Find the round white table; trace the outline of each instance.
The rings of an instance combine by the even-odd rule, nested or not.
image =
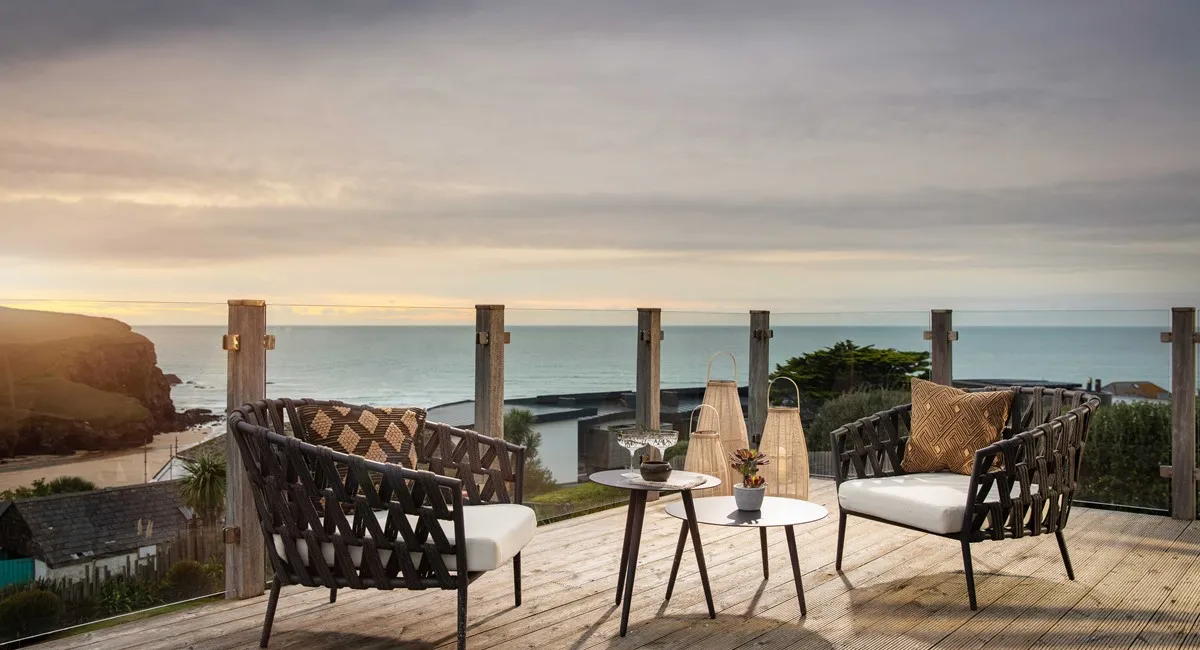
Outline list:
[[[672,503],[664,509],[668,514],[684,521],[681,529],[667,590],[667,600],[671,597],[687,536],[690,532],[699,559],[701,546],[696,523],[759,529],[761,545],[764,580],[769,578],[766,532],[766,528],[780,526],[785,530],[799,603],[802,617],[807,614],[793,526],[818,521],[828,516],[828,510],[821,505],[797,499],[765,496],[760,510],[752,511],[738,510],[733,496],[709,497],[697,499],[692,504],[689,495],[687,503]],[[702,576],[707,590],[707,581],[702,569]],[[698,560],[703,568],[703,560]]]

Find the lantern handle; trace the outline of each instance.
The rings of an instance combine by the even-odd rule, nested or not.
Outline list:
[[[781,375],[772,380],[769,381],[768,388],[767,405],[770,407],[772,389],[775,382],[781,379],[785,379],[791,383],[792,383],[795,389],[796,399],[796,407],[799,408],[800,404],[800,391],[796,381],[785,375]]]
[[[693,409],[689,418],[689,435],[695,431],[694,426],[695,416],[696,412],[705,407],[712,409],[716,413],[718,420],[718,430],[720,426],[720,411],[710,404],[701,404]]]
[[[714,354],[710,359],[708,363],[708,369],[706,375],[706,383],[711,380],[711,372],[713,361],[719,356],[723,354],[730,356],[733,364],[733,374],[734,378],[733,380],[736,387],[738,379],[737,363],[736,358],[732,353],[725,351],[721,351]]]

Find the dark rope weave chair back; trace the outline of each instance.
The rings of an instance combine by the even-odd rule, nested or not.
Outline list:
[[[243,406],[230,415],[229,424],[244,462],[276,579],[283,583],[311,586],[393,589],[458,588],[456,574],[445,566],[444,555],[457,557],[457,566],[466,566],[465,547],[451,543],[439,522],[453,522],[456,539],[463,539],[462,480],[347,455],[285,435],[287,431],[303,434],[300,418],[295,415],[295,404],[324,404],[328,402],[278,400]]]

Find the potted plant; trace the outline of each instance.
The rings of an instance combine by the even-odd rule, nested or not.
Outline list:
[[[738,509],[745,511],[755,511],[761,508],[766,486],[766,482],[764,478],[758,475],[758,467],[769,464],[769,459],[757,450],[744,448],[737,450],[730,454],[733,468],[742,474],[742,484],[734,486],[734,498]]]

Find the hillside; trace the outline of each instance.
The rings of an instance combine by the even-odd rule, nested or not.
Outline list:
[[[158,366],[153,343],[123,323],[113,319],[0,307],[0,457],[36,453],[67,453],[78,450],[111,449],[141,445],[155,434],[180,429],[189,418],[175,412],[168,381]]]

